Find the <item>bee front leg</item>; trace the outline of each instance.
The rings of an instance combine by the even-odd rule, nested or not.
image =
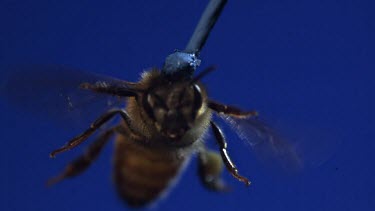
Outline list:
[[[77,136],[70,140],[67,144],[60,148],[55,150],[54,151],[50,153],[50,157],[55,157],[56,154],[69,150],[77,146],[83,142],[99,128],[105,123],[112,119],[116,114],[120,114],[123,120],[129,125],[130,119],[130,118],[124,109],[113,109],[108,111],[101,116],[91,124],[89,128],[87,129],[81,134]]]
[[[218,113],[230,116],[237,118],[247,118],[259,115],[257,111],[243,111],[233,106],[221,104],[210,100],[208,103],[208,107]]]
[[[229,171],[235,178],[249,186],[251,182],[245,177],[240,175],[238,172],[238,170],[235,165],[231,160],[229,154],[228,156],[227,147],[227,143],[223,134],[221,130],[215,123],[211,121],[211,126],[213,130],[215,137],[219,145],[220,149],[220,153],[224,163]]]
[[[104,82],[98,82],[94,84],[87,83],[83,83],[78,86],[82,89],[88,90],[99,93],[110,94],[116,96],[128,97],[132,96],[136,96],[136,94],[137,90],[132,88],[136,85],[136,83],[126,82],[124,81],[122,85],[112,84]]]
[[[219,153],[205,149],[201,149],[199,152],[198,157],[198,173],[201,180],[204,186],[210,190],[222,192],[226,192],[230,190],[230,188],[224,184],[223,180],[221,178],[221,174],[223,170],[223,163]]]
[[[47,181],[47,186],[50,186],[55,184],[66,178],[73,177],[85,171],[96,159],[105,145],[110,139],[116,131],[116,127],[109,130],[108,130],[99,136],[97,140],[92,143],[88,148],[84,154],[78,157],[69,164],[61,174]]]

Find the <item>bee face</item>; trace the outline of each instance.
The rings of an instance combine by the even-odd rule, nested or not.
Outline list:
[[[162,135],[173,140],[180,140],[184,135],[193,125],[195,121],[201,112],[200,111],[203,106],[202,94],[200,88],[197,84],[191,84],[188,82],[171,82],[163,86],[157,86],[149,91],[145,96],[144,105],[146,112],[150,119],[152,119],[157,130]]]

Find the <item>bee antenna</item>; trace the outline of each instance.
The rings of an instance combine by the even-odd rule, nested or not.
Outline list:
[[[205,76],[209,73],[215,70],[216,70],[216,66],[212,65],[213,66],[210,66],[205,69],[197,75],[191,80],[190,84],[194,84],[195,83]]]

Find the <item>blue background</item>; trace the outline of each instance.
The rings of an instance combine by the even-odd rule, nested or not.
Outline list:
[[[374,141],[374,54],[370,54],[374,49],[374,6],[372,1],[328,1],[276,1],[264,0],[259,1],[229,1],[201,54],[202,68],[214,64],[218,66],[218,70],[203,79],[211,97],[220,101],[251,109],[255,108],[273,124],[289,136],[301,138],[302,147],[306,152],[306,168],[296,175],[288,176],[268,169],[255,159],[248,147],[232,133],[226,129],[230,150],[239,168],[254,181],[250,188],[246,188],[225,172],[224,178],[235,190],[229,194],[219,194],[206,191],[200,184],[196,175],[196,163],[193,161],[169,196],[157,204],[156,209],[164,210],[375,210]],[[175,49],[183,49],[189,38],[207,2],[199,0],[188,1],[69,1],[52,1],[0,0],[0,64],[64,64],[133,81],[137,80],[142,70],[155,66],[161,66],[165,57]],[[61,145],[83,128],[73,132],[19,112],[7,104],[1,103],[1,139],[0,210],[122,210],[127,209],[116,195],[110,178],[112,147],[108,146],[95,164],[81,176],[50,188],[44,186],[45,180],[63,170],[66,163],[82,152],[82,147],[49,160],[48,154],[51,150]]]

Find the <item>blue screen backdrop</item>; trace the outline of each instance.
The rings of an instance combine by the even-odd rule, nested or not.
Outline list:
[[[198,72],[207,66],[216,65],[218,69],[203,79],[211,98],[246,109],[257,109],[262,117],[288,137],[294,140],[305,160],[305,169],[292,175],[276,170],[271,170],[256,159],[250,148],[229,129],[225,128],[230,152],[239,169],[254,182],[248,189],[225,172],[223,176],[234,191],[225,195],[211,192],[203,188],[198,180],[196,160],[192,160],[179,182],[166,198],[157,203],[153,208],[159,210],[299,210],[375,210],[374,124],[374,53],[374,2],[369,0],[357,1],[342,0],[310,1],[274,1],[266,0],[238,1],[230,0],[212,32],[201,54],[202,64]],[[207,2],[202,0],[180,1],[165,0],[161,1],[94,1],[0,0],[0,65],[19,64],[60,64],[134,81],[138,80],[141,72],[151,67],[161,67],[165,57],[176,49],[184,48]],[[45,188],[45,181],[61,171],[67,163],[82,152],[84,145],[51,160],[47,155],[86,127],[63,126],[13,107],[0,98],[0,137],[1,143],[0,210],[128,210],[116,195],[111,177],[113,146],[107,146],[96,163],[79,177],[65,181],[51,188]],[[209,135],[207,142],[214,147],[213,137]]]

